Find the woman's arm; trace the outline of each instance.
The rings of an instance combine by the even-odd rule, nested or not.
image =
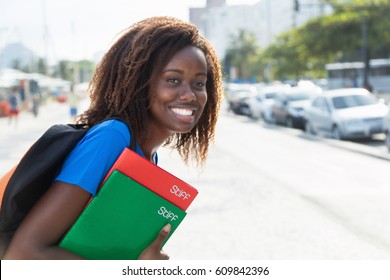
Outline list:
[[[90,198],[90,193],[77,186],[57,181],[44,195],[33,208],[23,221],[14,235],[4,256],[4,259],[41,259],[45,260],[60,259],[81,259],[83,258],[57,246],[59,241],[81,214]],[[168,255],[161,250],[162,243],[169,234],[171,228],[168,224],[160,232],[151,245],[147,247],[139,257],[139,259],[155,259],[160,260],[169,259]]]
[[[59,247],[57,245],[59,241],[66,232],[78,218],[91,196],[88,192],[77,186],[57,181],[53,185],[41,198],[26,217],[21,224],[13,237],[5,254],[3,259],[82,259],[81,257]]]

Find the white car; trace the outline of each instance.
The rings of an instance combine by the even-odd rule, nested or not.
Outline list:
[[[228,104],[228,110],[229,110],[236,114],[243,115],[250,115],[250,109],[248,103],[249,99],[257,94],[257,87],[253,84],[239,84],[231,83],[225,86],[225,92],[226,100]]]
[[[250,116],[255,119],[263,118],[267,123],[272,121],[271,113],[271,109],[277,95],[285,92],[291,86],[285,85],[272,85],[270,86],[266,86],[260,89],[259,93],[252,97],[247,101],[249,106]]]
[[[385,103],[381,102],[371,93],[365,89],[361,88],[347,88],[343,89],[331,90],[325,92],[312,100],[311,104],[306,108],[305,115],[305,130],[314,134],[329,134],[332,138],[337,139],[370,138],[372,135],[385,132],[384,120],[389,110]]]

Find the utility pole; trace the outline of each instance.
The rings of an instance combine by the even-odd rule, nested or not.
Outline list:
[[[76,85],[80,83],[80,72],[79,63],[76,59],[77,55],[77,49],[78,43],[77,45],[76,26],[75,24],[72,20],[71,26],[73,41],[73,61],[73,84]]]
[[[270,45],[272,42],[273,35],[272,26],[272,13],[271,0],[267,0],[266,3],[266,11],[267,21],[266,19],[267,27],[267,31],[266,29],[267,37],[267,45]]]
[[[361,28],[362,48],[362,56],[364,65],[363,78],[363,87],[370,89],[369,78],[369,73],[370,67],[369,62],[369,56],[367,44],[367,22],[366,17],[363,10],[362,12],[361,10],[362,23]]]
[[[43,29],[43,35],[44,53],[44,64],[45,62],[44,69],[45,75],[48,75],[48,69],[49,65],[48,56],[48,29],[46,15],[46,1],[44,0],[42,2],[42,11]]]
[[[370,58],[368,46],[367,29],[367,20],[365,11],[367,6],[363,5],[355,8],[355,12],[356,11],[360,12],[361,20],[361,49],[362,61],[364,64],[362,81],[362,85],[361,86],[366,88],[372,91],[371,86],[369,82],[370,64]],[[334,4],[327,2],[327,4],[334,8]]]

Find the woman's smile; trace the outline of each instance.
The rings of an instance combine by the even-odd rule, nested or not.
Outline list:
[[[180,116],[193,116],[194,110],[189,109],[177,108],[172,108],[171,110],[176,114]]]
[[[180,122],[190,123],[194,123],[195,119],[195,113],[197,110],[193,108],[183,107],[172,107],[171,106],[170,111],[172,111],[175,118]]]

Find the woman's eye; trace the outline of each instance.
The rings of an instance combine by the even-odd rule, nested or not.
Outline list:
[[[175,78],[168,78],[167,81],[169,83],[178,84],[179,82],[179,80]]]
[[[195,86],[199,88],[201,88],[205,87],[206,83],[202,81],[198,81],[194,83]]]

